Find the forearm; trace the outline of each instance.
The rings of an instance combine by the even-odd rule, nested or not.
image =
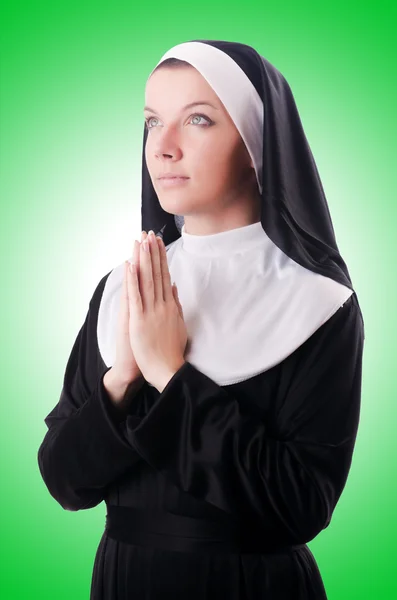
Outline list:
[[[38,452],[38,461],[42,476],[51,494],[67,510],[78,510],[94,506],[100,502],[106,493],[106,487],[119,477],[140,459],[139,455],[129,444],[122,432],[122,426],[128,401],[136,397],[143,383],[129,382],[124,396],[119,402],[110,400],[110,394],[104,386],[104,377],[99,379],[90,396],[83,401],[80,407],[67,417],[57,415],[57,406],[47,418],[46,422],[49,428]],[[114,398],[120,397],[121,388],[116,385],[112,386],[114,379],[110,376],[110,391]],[[65,404],[70,393],[70,389],[63,387],[59,405]],[[139,417],[131,415],[130,419],[140,421]],[[128,389],[129,384],[134,391],[130,393]]]

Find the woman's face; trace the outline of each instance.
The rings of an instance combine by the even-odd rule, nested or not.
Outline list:
[[[195,68],[165,68],[154,72],[148,80],[146,88],[145,103],[150,109],[144,109],[146,124],[149,130],[145,150],[146,163],[153,185],[163,209],[167,212],[178,215],[215,216],[220,215],[235,202],[252,193],[256,182],[253,164],[245,145],[228,112],[209,84]],[[158,178],[167,171],[188,177],[182,184],[171,186],[164,185]],[[200,105],[185,108],[185,105],[200,101]],[[202,105],[203,101],[212,105]]]

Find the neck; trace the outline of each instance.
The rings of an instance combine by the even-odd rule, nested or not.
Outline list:
[[[210,235],[242,227],[259,222],[261,219],[261,197],[258,191],[255,195],[248,200],[241,199],[229,207],[218,212],[202,214],[184,215],[184,231],[189,234],[194,235]]]

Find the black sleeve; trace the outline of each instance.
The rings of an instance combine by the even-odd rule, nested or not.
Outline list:
[[[103,500],[108,485],[141,458],[131,445],[127,441],[123,432],[125,417],[112,403],[103,384],[103,377],[110,368],[106,366],[100,355],[97,340],[97,319],[100,302],[108,274],[100,281],[91,299],[85,320],[76,338],[67,363],[59,401],[44,420],[48,429],[38,451],[38,462],[41,475],[50,493],[64,509],[73,511],[94,507]],[[134,402],[141,390],[134,393]],[[130,418],[133,423],[135,418],[131,414]]]
[[[280,381],[274,402],[274,418],[271,423],[257,417],[242,402],[187,361],[175,374],[138,425],[127,418],[127,433],[130,442],[151,466],[167,475],[180,489],[237,517],[250,518],[269,538],[283,544],[307,543],[329,524],[333,511],[345,485],[350,468],[359,423],[364,325],[358,303],[353,294],[340,309],[283,362]]]

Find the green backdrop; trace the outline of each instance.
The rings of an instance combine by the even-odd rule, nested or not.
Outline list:
[[[118,2],[3,2],[1,10],[1,239],[1,409],[1,599],[88,600],[95,552],[105,524],[105,503],[87,511],[65,512],[49,494],[38,470],[37,451],[46,431],[44,418],[58,401],[66,362],[94,289],[102,276],[131,254],[133,241],[140,235],[140,179],[144,93],[147,76],[165,51],[177,43],[194,39],[221,39],[251,44],[283,73],[290,85],[322,179],[342,256],[348,266],[366,323],[366,344],[364,353],[361,421],[350,475],[329,527],[309,544],[322,573],[329,600],[388,600],[397,597],[397,585],[393,571],[396,534],[396,436],[397,402],[395,381],[396,297],[396,157],[396,65],[392,55],[395,50],[396,4],[392,2],[249,2],[217,2],[202,0],[199,4]]]

